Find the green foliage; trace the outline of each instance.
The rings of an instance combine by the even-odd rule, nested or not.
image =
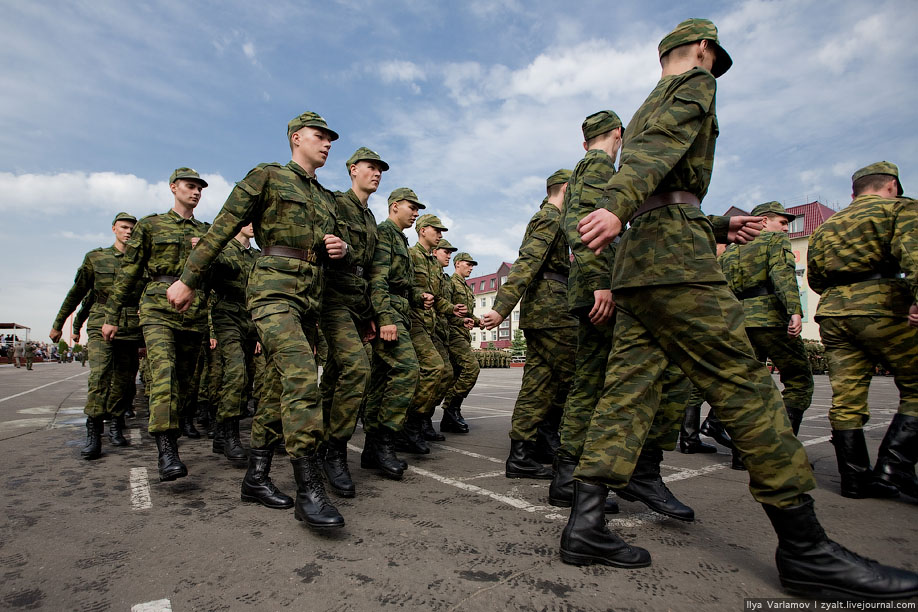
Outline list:
[[[813,374],[825,374],[828,370],[828,365],[825,356],[825,347],[819,341],[803,339],[806,352],[811,368]]]
[[[58,353],[64,355],[68,351],[69,347],[69,345],[64,340],[60,340],[58,343]]]
[[[73,351],[74,353],[78,353],[82,352],[84,347],[82,347],[82,345],[78,343],[75,343],[73,347]]]
[[[518,329],[514,333],[514,337],[511,344],[511,352],[512,356],[517,357],[525,356],[526,352],[526,344],[525,337],[522,331]]]

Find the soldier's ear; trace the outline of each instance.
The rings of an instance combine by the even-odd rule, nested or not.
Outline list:
[[[584,150],[586,151],[590,150],[588,148],[587,142],[585,140],[582,144]]]

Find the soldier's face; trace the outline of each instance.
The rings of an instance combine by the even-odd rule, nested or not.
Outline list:
[[[394,203],[396,221],[400,228],[405,229],[412,226],[419,215],[419,209],[415,203],[405,200]]]
[[[351,166],[351,174],[355,187],[367,193],[373,193],[377,191],[381,179],[382,169],[380,165],[375,161],[361,160]]]
[[[195,208],[199,202],[202,194],[203,186],[198,182],[179,178],[176,182],[171,184],[170,187],[174,195],[177,202],[189,208]]]
[[[118,221],[113,225],[112,230],[115,236],[116,241],[123,244],[127,242],[131,235],[134,223],[127,221]]]
[[[764,217],[765,221],[764,224],[763,231],[780,232],[788,233],[789,229],[789,222],[786,217],[775,215],[769,215]]]
[[[470,276],[474,266],[471,262],[465,261],[455,262],[455,267],[456,271],[461,277],[466,278]]]
[[[296,149],[304,156],[305,160],[315,168],[319,168],[325,165],[330,149],[332,140],[330,135],[323,130],[311,127],[305,127],[291,135],[291,141]]]
[[[240,229],[240,233],[245,237],[250,239],[254,237],[254,233],[253,224],[250,223]]]
[[[451,252],[445,249],[437,249],[433,252],[442,267],[448,267],[451,256]]]

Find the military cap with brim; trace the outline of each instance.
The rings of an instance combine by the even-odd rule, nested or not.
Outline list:
[[[454,252],[458,250],[456,247],[452,246],[446,238],[441,238],[435,249],[441,249],[449,251]]]
[[[622,123],[617,114],[610,110],[602,110],[588,116],[582,123],[582,129],[584,140],[588,141],[593,138],[618,128],[622,127]]]
[[[775,214],[787,218],[788,222],[793,221],[797,216],[789,213],[788,213],[780,203],[776,201],[771,201],[756,206],[751,213],[752,216],[762,216],[769,213]]]
[[[419,209],[423,209],[427,207],[420,201],[414,191],[409,188],[404,187],[398,188],[391,192],[388,198],[388,206],[395,202],[406,200],[415,203]]]
[[[899,196],[903,195],[903,189],[899,177],[898,167],[893,163],[885,161],[881,161],[867,166],[855,172],[852,178],[852,183],[866,176],[880,174],[889,175],[895,178],[897,183],[898,191]]]
[[[113,227],[118,221],[125,221],[135,223],[137,222],[137,219],[133,216],[126,212],[119,212],[116,216],[112,222]]]
[[[415,227],[418,232],[425,227],[432,227],[441,231],[448,231],[448,230],[439,218],[432,214],[425,214],[418,217],[415,223]]]
[[[661,40],[658,47],[659,57],[662,58],[666,53],[679,46],[703,40],[707,40],[716,46],[717,55],[711,72],[716,78],[722,75],[731,67],[733,62],[729,55],[719,43],[717,27],[708,19],[690,18],[682,22]]]
[[[389,165],[379,157],[377,153],[366,147],[359,147],[346,162],[346,168],[349,173],[350,171],[350,166],[360,161],[374,161],[378,163],[383,171],[389,171]]]
[[[288,122],[287,135],[288,139],[294,133],[305,127],[311,127],[323,130],[329,134],[332,141],[336,140],[340,137],[337,133],[329,128],[325,120],[319,114],[308,111],[292,119]]]
[[[454,264],[458,262],[465,261],[470,263],[473,265],[478,265],[478,262],[473,259],[469,253],[465,252],[459,252],[454,255],[453,260]]]
[[[169,180],[169,184],[173,184],[180,179],[190,180],[198,182],[205,188],[208,186],[207,182],[202,179],[197,171],[188,167],[180,167],[173,171]]]
[[[559,169],[549,176],[546,182],[546,188],[550,188],[554,186],[568,182],[572,174],[572,170],[564,169]]]

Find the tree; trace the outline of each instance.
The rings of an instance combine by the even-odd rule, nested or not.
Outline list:
[[[514,333],[514,337],[511,344],[511,352],[513,357],[524,357],[526,353],[526,342],[522,330],[517,329]]]
[[[60,340],[58,344],[58,350],[61,355],[65,355],[67,352],[69,348],[69,346],[66,341],[62,340]]]

